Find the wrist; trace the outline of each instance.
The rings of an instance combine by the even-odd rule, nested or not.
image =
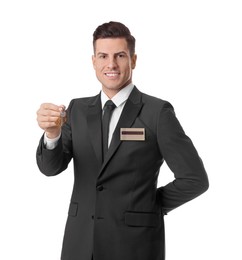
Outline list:
[[[46,137],[49,139],[54,139],[59,138],[59,137],[61,133],[62,132],[55,133],[45,132]]]

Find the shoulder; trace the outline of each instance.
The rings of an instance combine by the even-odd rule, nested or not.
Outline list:
[[[88,97],[74,98],[70,101],[69,105],[69,109],[70,108],[77,106],[82,107],[86,107],[94,105],[98,102],[100,101],[100,93],[97,95]]]
[[[143,105],[143,107],[145,107],[149,108],[153,110],[159,110],[164,107],[172,107],[171,103],[168,101],[164,99],[154,96],[150,95],[146,93],[142,92],[135,86],[133,90],[130,95],[130,99],[131,99],[133,103],[142,103]]]
[[[154,96],[141,92],[141,97],[143,105],[148,108],[154,111],[160,111],[164,109],[174,109],[172,104],[168,100],[164,99]]]
[[[164,105],[168,103],[170,104],[170,102],[164,99],[154,96],[144,93],[142,93],[142,99],[143,103],[148,103],[148,104],[150,103],[154,105],[158,105],[159,106]]]

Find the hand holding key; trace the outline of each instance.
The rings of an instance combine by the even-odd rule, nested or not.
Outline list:
[[[63,105],[58,105],[60,106],[50,103],[43,103],[37,111],[37,120],[39,127],[45,131],[47,135],[48,138],[54,138],[58,136],[60,134],[62,125],[66,122],[66,113],[65,106]]]

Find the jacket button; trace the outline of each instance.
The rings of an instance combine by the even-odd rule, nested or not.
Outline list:
[[[104,189],[102,185],[100,186],[98,186],[97,189],[98,191],[102,191]]]

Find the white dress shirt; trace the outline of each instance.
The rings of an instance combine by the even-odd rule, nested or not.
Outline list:
[[[109,136],[108,145],[110,144],[114,130],[115,130],[116,126],[122,112],[124,106],[130,94],[133,89],[134,85],[131,83],[124,88],[122,89],[111,99],[116,106],[116,107],[113,111],[110,121],[109,130]],[[53,139],[48,138],[45,133],[44,138],[44,142],[46,146],[46,148],[50,150],[55,148],[61,135]],[[102,90],[101,93],[101,99],[102,109],[103,109],[106,102],[109,98]]]

